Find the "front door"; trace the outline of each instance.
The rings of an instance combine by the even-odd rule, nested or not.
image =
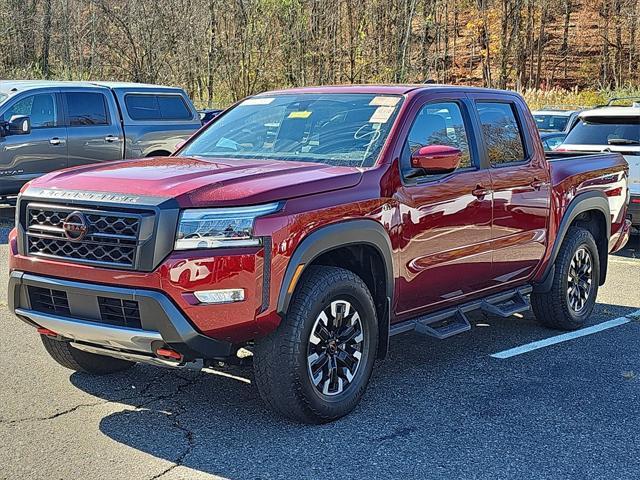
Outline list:
[[[62,124],[62,118],[60,104],[54,91],[39,93],[27,94],[14,99],[0,115],[0,121],[10,121],[13,116],[29,116],[31,123],[31,132],[27,134],[15,134],[0,137],[0,195],[4,195],[17,193],[22,185],[31,179],[45,173],[67,167],[67,134],[66,129]]]
[[[492,201],[489,171],[480,167],[479,158],[469,149],[470,116],[463,102],[445,100],[425,104],[416,115],[401,156],[400,165],[403,182],[396,195],[400,210],[401,243],[398,254],[400,273],[397,286],[398,290],[396,312],[400,317],[409,317],[425,309],[478,291],[486,287],[491,265],[491,231]],[[429,175],[410,166],[410,154],[423,145],[452,145],[462,151],[462,160],[456,172],[443,175]]]

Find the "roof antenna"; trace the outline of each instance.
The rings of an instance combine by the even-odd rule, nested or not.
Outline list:
[[[436,84],[436,81],[434,79],[428,78],[430,79],[427,79],[422,83],[427,84]]]

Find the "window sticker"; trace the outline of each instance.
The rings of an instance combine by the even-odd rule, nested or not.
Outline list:
[[[388,107],[395,106],[400,102],[400,97],[392,96],[376,96],[370,101],[369,106],[386,106]]]
[[[369,123],[386,123],[394,112],[396,107],[390,106],[379,106],[374,112],[369,120]]]
[[[310,111],[293,111],[289,113],[288,118],[293,119],[307,119],[313,113]]]
[[[242,104],[239,104],[245,106],[254,105],[267,105],[273,102],[276,99],[273,97],[254,97],[246,100],[240,103]]]

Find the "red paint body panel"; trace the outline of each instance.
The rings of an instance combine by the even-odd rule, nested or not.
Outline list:
[[[247,205],[286,200],[280,212],[255,220],[254,235],[271,238],[271,253],[260,247],[174,252],[152,272],[144,273],[81,265],[18,255],[14,230],[10,239],[11,251],[10,268],[31,273],[100,284],[145,288],[164,292],[198,329],[209,336],[239,343],[271,332],[281,322],[276,307],[284,277],[294,251],[305,238],[322,227],[352,219],[370,219],[380,224],[388,234],[392,249],[394,288],[392,322],[398,322],[414,316],[539,279],[550,258],[552,247],[568,204],[577,194],[591,190],[610,191],[620,188],[620,195],[608,196],[612,211],[610,250],[620,249],[630,234],[626,213],[628,167],[621,156],[608,154],[547,162],[533,122],[522,98],[515,94],[463,87],[365,86],[293,89],[285,92],[401,94],[406,97],[375,167],[362,169],[293,162],[185,158],[173,157],[127,161],[77,168],[53,173],[32,182],[31,187],[118,193],[176,199],[180,207],[214,207],[224,205]],[[483,96],[513,100],[522,112],[530,157],[524,163],[504,168],[486,168],[458,173],[424,185],[404,185],[400,177],[398,161],[408,131],[419,106],[431,100],[451,99],[467,102]],[[196,305],[193,291],[223,288],[245,288],[245,302],[217,305]],[[268,293],[263,290],[266,267],[269,271]],[[478,186],[487,190],[486,195],[477,195]]]

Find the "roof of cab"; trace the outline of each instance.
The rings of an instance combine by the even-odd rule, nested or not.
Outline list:
[[[496,92],[517,94],[514,92],[508,92],[492,89],[459,85],[431,84],[371,84],[353,85],[350,84],[346,85],[316,86],[281,89],[264,92],[256,96],[266,96],[280,94],[321,94],[325,93],[362,94],[397,95],[404,95],[412,92],[432,90],[451,90],[496,93]]]
[[[38,80],[2,80],[0,83],[0,92],[11,94],[23,91],[41,88],[83,87],[84,88],[98,88],[121,89],[125,88],[138,89],[177,89],[180,87],[172,87],[157,85],[126,82],[90,81],[60,81]]]

